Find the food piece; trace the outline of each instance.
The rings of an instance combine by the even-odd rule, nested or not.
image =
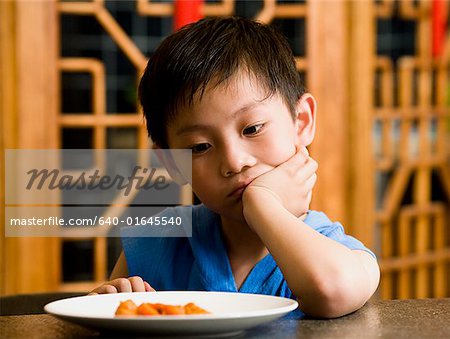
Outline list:
[[[121,302],[115,313],[115,315],[136,315],[137,313],[137,307],[135,303],[131,300],[127,300],[122,302]]]
[[[174,305],[156,304],[158,305],[158,309],[161,315],[179,315],[186,314],[184,307],[179,305],[175,306]]]
[[[170,305],[158,303],[143,303],[138,306],[131,300],[128,300],[121,302],[116,311],[115,316],[135,316],[142,315],[146,316],[165,315],[180,315],[205,314],[209,314],[209,312],[198,306],[194,303],[189,303],[183,306],[179,305]]]
[[[189,303],[184,306],[184,307],[186,314],[209,314],[209,312],[200,307],[193,303]]]
[[[152,304],[148,303],[144,303],[137,307],[137,315],[150,315],[148,316],[154,315],[158,315],[160,314],[157,309]]]

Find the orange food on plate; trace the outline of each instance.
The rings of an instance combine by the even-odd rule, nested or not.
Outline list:
[[[119,307],[117,309],[115,314],[118,315],[136,315],[137,313],[137,307],[135,303],[131,300],[127,300],[125,301],[120,303]]]
[[[189,303],[184,306],[184,307],[186,314],[207,314],[210,313],[200,307],[193,303]]]
[[[189,303],[183,306],[181,305],[170,305],[158,303],[143,303],[138,306],[131,300],[127,300],[120,303],[115,313],[116,316],[134,316],[143,315],[147,316],[164,315],[180,315],[205,314],[209,314],[209,312],[198,306],[194,303]]]
[[[158,311],[152,304],[148,303],[144,303],[137,307],[137,313],[134,315],[138,314],[139,315],[149,315],[147,316],[156,315],[160,315],[160,313]],[[119,308],[117,309],[120,309],[120,305]],[[117,312],[116,313],[117,315]]]

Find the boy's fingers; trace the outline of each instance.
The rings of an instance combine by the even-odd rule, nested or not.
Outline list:
[[[142,278],[137,276],[134,276],[127,279],[130,281],[132,292],[145,292],[145,287],[144,282]]]
[[[300,151],[305,155],[308,157],[309,157],[309,153],[306,147],[304,146],[300,146]]]
[[[149,284],[149,283],[144,281],[140,276],[134,276],[129,278],[121,278],[115,279],[102,285],[91,291],[88,295],[106,294],[110,293],[133,292],[148,292],[155,291]]]
[[[109,283],[118,290],[116,291],[118,292],[132,292],[132,286],[130,281],[126,278],[119,278],[117,279],[113,280]]]
[[[318,168],[318,163],[313,159],[309,157],[308,157],[306,161],[298,167],[294,167],[293,170],[294,175],[297,180],[304,181],[311,177],[313,175],[314,175]]]
[[[313,173],[317,171],[318,167],[318,163],[313,158],[309,157],[308,156],[305,162],[303,167],[306,173]]]
[[[307,163],[310,164],[314,171],[314,172],[317,171],[318,167],[318,162],[312,158],[310,157],[308,157],[308,159]]]
[[[300,146],[296,146],[297,150],[297,152],[290,158],[284,162],[277,166],[283,168],[288,168],[292,166],[296,167],[298,166],[302,166],[308,161],[309,157],[305,155],[303,151],[298,151],[298,147]]]
[[[306,146],[301,145],[297,144],[295,144],[296,150],[295,154],[299,153],[303,154],[307,156],[309,156],[309,153],[306,147]]]
[[[115,286],[111,285],[103,285],[100,289],[99,293],[101,294],[106,293],[106,294],[111,293],[115,293],[119,292],[117,288]]]
[[[305,186],[306,193],[307,191],[309,195],[314,187],[317,180],[317,176],[314,172],[314,174],[306,180],[305,184],[304,188]]]
[[[95,289],[88,294],[89,295],[105,294],[110,293],[117,293],[117,288],[111,285],[107,285],[105,284]]]
[[[145,291],[148,292],[155,292],[155,289],[151,287],[149,283],[145,281],[144,280]]]

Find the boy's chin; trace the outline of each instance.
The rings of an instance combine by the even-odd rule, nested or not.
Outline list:
[[[245,224],[247,224],[247,222],[244,216],[242,202],[238,204],[237,204],[230,209],[221,213],[218,214],[220,214],[222,218],[226,218],[226,219]]]
[[[204,203],[206,207],[207,207],[212,211],[217,214],[219,214],[222,219],[224,218],[231,221],[236,222],[243,223],[247,224],[247,223],[244,217],[242,199],[238,199],[229,204],[225,206],[219,206],[221,207],[216,206],[216,208],[207,204],[208,203]]]

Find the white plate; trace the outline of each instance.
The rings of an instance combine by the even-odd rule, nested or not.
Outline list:
[[[172,291],[170,292],[152,292],[108,294],[76,297],[55,301],[44,306],[45,311],[64,320],[94,328],[99,329],[154,333],[174,335],[179,334],[191,335],[196,334],[211,335],[226,334],[233,334],[249,328],[278,318],[297,308],[298,304],[295,300],[272,296],[240,293],[218,292],[202,292]],[[182,305],[192,302],[212,313],[203,315],[140,316],[132,317],[115,317],[114,313],[120,302],[130,299],[139,305],[144,302],[161,303],[175,305]]]

